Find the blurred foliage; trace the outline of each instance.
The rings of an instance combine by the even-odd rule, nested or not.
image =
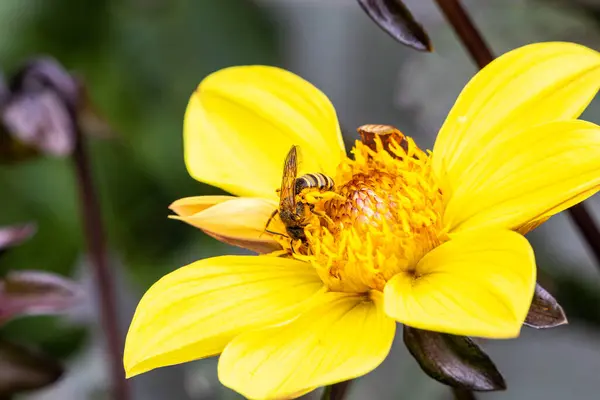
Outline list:
[[[38,317],[27,317],[16,319],[4,326],[0,332],[0,338],[21,343],[31,343],[42,349],[50,356],[62,359],[72,356],[85,345],[88,337],[86,327],[63,322],[62,317],[48,316]]]
[[[7,76],[25,60],[37,54],[50,54],[84,79],[97,110],[114,130],[114,138],[107,140],[93,139],[93,160],[112,248],[123,257],[128,268],[136,273],[144,286],[179,264],[170,257],[190,241],[204,240],[208,244],[213,243],[197,231],[167,218],[167,206],[178,197],[218,192],[195,182],[186,173],[182,158],[181,125],[187,99],[202,77],[215,70],[232,64],[259,63],[277,64],[277,52],[269,17],[248,0],[197,1],[129,0],[58,0],[50,2],[42,0],[6,0],[0,6],[0,18],[11,22],[4,28],[6,34],[11,27],[18,27],[18,41],[14,31],[0,37],[0,55]],[[39,233],[31,242],[16,250],[0,262],[2,272],[10,268],[39,268],[70,274],[83,245],[73,178],[68,159],[41,159],[29,163],[0,169],[0,184],[3,194],[0,222],[7,223],[29,220],[38,221]]]
[[[580,321],[600,329],[600,307],[596,306],[600,303],[600,294],[598,291],[598,285],[587,280],[571,274],[557,272],[556,269],[552,274],[548,274],[547,278],[551,284],[551,290],[553,294],[563,307],[570,322]],[[545,268],[548,269],[548,264]]]
[[[63,368],[57,361],[34,348],[27,347],[20,344],[0,339],[0,370],[3,372],[0,375],[0,398],[5,399],[11,399],[13,394],[18,394],[24,391],[36,390],[52,384],[62,377],[64,372]]]
[[[183,116],[188,98],[201,79],[210,72],[229,65],[257,63],[278,64],[276,41],[270,18],[250,0],[195,1],[191,0],[3,0],[0,4],[0,53],[4,75],[9,76],[31,57],[50,54],[84,81],[95,110],[111,127],[111,139],[90,138],[93,169],[101,199],[111,250],[123,260],[127,275],[132,276],[142,291],[159,277],[187,262],[215,253],[223,253],[225,247],[193,228],[167,218],[169,204],[180,197],[214,193],[219,190],[195,182],[188,175],[183,164],[181,131]],[[38,233],[29,241],[0,258],[0,275],[15,269],[40,269],[67,275],[74,274],[84,248],[74,176],[69,159],[40,158],[0,168],[0,225],[31,221],[37,222]],[[34,317],[15,320],[1,330],[2,337],[21,339],[39,346],[52,355],[66,358],[86,342],[86,330],[51,317]]]
[[[87,331],[84,327],[67,327],[67,329],[55,329],[54,324],[60,320],[39,318],[22,318],[31,315],[58,315],[71,311],[86,298],[80,286],[71,280],[51,272],[31,271],[10,272],[0,279],[0,372],[0,398],[6,399],[17,393],[43,388],[56,382],[63,374],[64,369],[59,359],[70,355],[80,348]],[[13,247],[23,243],[35,233],[36,227],[33,223],[0,228],[0,257],[10,252]],[[26,324],[19,326],[17,321],[22,321]]]

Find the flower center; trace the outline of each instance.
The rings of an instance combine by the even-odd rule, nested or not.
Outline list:
[[[358,141],[353,151],[355,160],[347,159],[339,166],[335,192],[340,196],[313,200],[313,217],[305,230],[307,238],[307,248],[302,252],[296,252],[293,256],[313,263],[323,281],[331,290],[349,292],[365,292],[372,289],[383,290],[385,283],[395,275],[402,272],[417,275],[416,266],[423,255],[444,241],[441,216],[442,206],[442,196],[431,170],[429,155],[420,150],[409,137],[403,148],[393,142],[391,148],[385,151],[380,140],[375,141],[375,151]]]

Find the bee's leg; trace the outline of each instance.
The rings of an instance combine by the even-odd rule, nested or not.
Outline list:
[[[285,238],[289,238],[289,236],[281,233],[279,232],[272,231],[267,229],[266,228],[264,232],[274,235],[280,236]]]
[[[322,199],[327,200],[337,199],[340,200],[345,200],[345,198],[341,195],[332,191],[326,191],[328,192],[323,192],[320,194]]]
[[[277,209],[273,211],[266,223],[264,231],[259,235],[259,239],[261,237],[264,232],[270,233],[273,234],[278,234],[268,230],[268,228],[272,220],[278,212],[279,210]],[[285,235],[280,234],[280,235],[285,236]]]
[[[272,213],[267,221],[266,226],[264,227],[268,228],[272,220],[279,211],[279,209],[275,209]]]
[[[312,213],[320,217],[325,217],[326,215],[324,212],[315,210],[315,205],[313,204],[308,204],[309,210]]]
[[[294,239],[290,240],[290,250],[293,255],[297,256],[298,259],[303,260],[304,260],[306,256],[306,252],[308,249],[308,243],[306,237],[302,239]]]
[[[295,246],[294,243],[294,239],[291,239],[290,242],[290,249],[292,253],[292,254],[296,255],[301,253],[298,253],[299,248],[302,247],[302,243],[300,246]]]
[[[308,192],[304,194],[306,202],[310,204],[318,202],[320,200],[328,201],[333,199],[344,200],[344,197],[332,191],[320,192],[313,191],[315,192]]]
[[[315,210],[314,207],[314,205],[310,204],[309,203],[309,208],[310,212],[316,215],[321,218],[325,219],[328,223],[333,224],[333,220],[324,212]]]

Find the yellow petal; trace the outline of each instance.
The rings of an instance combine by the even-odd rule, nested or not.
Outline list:
[[[392,278],[384,287],[385,310],[388,315],[405,324],[416,328],[459,335],[495,338],[508,338],[518,336],[530,306],[535,286],[535,262],[533,252],[527,240],[517,233],[509,231],[481,231],[460,234],[428,253],[418,264],[414,273],[401,273]]]
[[[486,151],[485,155],[472,163],[462,176],[460,183],[449,197],[444,215],[444,224],[453,232],[486,227],[518,229],[534,220],[546,218],[571,206],[597,192],[600,181],[600,127],[586,121],[575,120],[555,122],[537,126],[525,131],[505,134],[502,141],[498,141]]]
[[[124,364],[127,376],[129,377],[160,367],[177,364],[218,354],[232,338],[244,331],[284,321],[294,317],[304,309],[303,304],[323,286],[314,269],[309,264],[295,260],[262,256],[225,256],[202,260],[181,268],[165,276],[150,288],[139,303],[127,335],[124,356]]]
[[[277,203],[272,200],[253,198],[241,198],[222,196],[209,196],[204,204],[214,200],[221,201],[196,213],[172,218],[181,220],[203,230],[207,234],[223,242],[252,250],[261,253],[266,253],[281,249],[279,243],[272,239],[272,236],[265,231],[267,222],[277,207]],[[172,209],[182,210],[187,213],[195,207],[199,209],[203,204],[200,196],[192,206],[192,200],[188,200],[182,204],[172,205]]]
[[[183,198],[175,201],[168,207],[175,213],[182,217],[190,216],[222,202],[236,198],[232,196],[225,196],[215,195],[213,196],[198,196]]]
[[[571,43],[551,42],[528,45],[504,54],[482,70],[467,84],[454,105],[440,131],[435,144],[433,164],[437,175],[445,179],[443,189],[448,192],[454,189],[469,166],[487,154],[488,148],[505,135],[547,122],[577,118],[593,98],[600,87],[600,53],[583,46]]]
[[[284,159],[292,145],[300,145],[303,163],[299,171],[310,172],[321,172],[332,175],[345,152],[335,109],[324,94],[308,82],[290,72],[278,68],[265,66],[238,66],[224,69],[214,73],[203,80],[189,101],[184,120],[184,146],[186,165],[192,177],[240,196],[275,198],[275,190],[280,187]]]
[[[321,295],[315,301],[315,306],[295,320],[285,325],[249,332],[235,338],[225,349],[219,361],[219,379],[225,385],[249,398],[276,399],[295,397],[309,389],[361,376],[376,368],[387,356],[395,334],[395,322],[383,313],[380,296],[374,295],[374,302],[364,296],[330,291]]]

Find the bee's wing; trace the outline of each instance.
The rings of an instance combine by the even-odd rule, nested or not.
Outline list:
[[[285,160],[280,195],[280,209],[293,211],[295,208],[295,184],[298,168],[298,153],[297,146],[293,146],[288,153]]]

